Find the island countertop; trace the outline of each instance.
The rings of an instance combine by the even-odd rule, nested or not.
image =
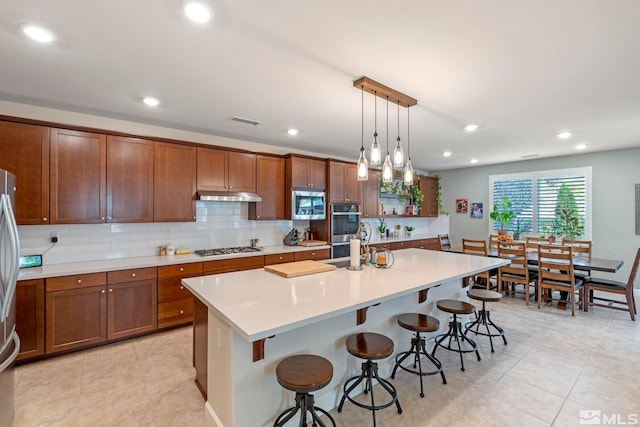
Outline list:
[[[463,278],[477,273],[508,264],[507,260],[420,249],[394,250],[395,263],[390,269],[378,269],[370,265],[359,271],[351,271],[341,268],[332,271],[291,278],[285,278],[262,269],[183,279],[182,283],[202,302],[235,330],[242,338],[252,342],[391,299],[437,285],[444,281]]]

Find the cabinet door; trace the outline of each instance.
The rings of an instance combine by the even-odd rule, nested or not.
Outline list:
[[[437,195],[438,179],[433,177],[420,177],[420,189],[424,196],[424,201],[420,205],[420,209],[419,216],[424,217],[438,217]]]
[[[354,203],[361,203],[362,195],[362,187],[360,182],[357,178],[357,166],[354,164],[346,164],[344,170],[344,194],[346,201]]]
[[[156,280],[150,279],[139,281],[108,285],[108,313],[107,338],[112,340],[155,330],[157,326],[157,285]]]
[[[114,136],[108,135],[107,140],[107,222],[153,222],[153,171],[154,149],[153,142],[142,139]]]
[[[195,221],[196,164],[196,148],[184,145],[155,142],[154,153],[154,222],[180,222]]]
[[[45,313],[44,306],[44,281],[41,279],[33,279],[35,280],[18,281],[16,291],[16,331],[20,339],[20,352],[16,360],[20,360],[43,355],[45,350],[44,345],[44,317]]]
[[[51,224],[92,223],[100,223],[105,222],[106,210],[106,135],[60,129],[51,129],[50,166],[50,220]]]
[[[220,191],[226,191],[228,186],[227,177],[227,165],[228,151],[198,147],[197,150],[197,190]]]
[[[309,188],[309,175],[310,159],[298,157],[291,157],[287,159],[287,174],[290,175],[291,181],[291,188]],[[288,187],[287,190],[291,190]]]
[[[256,155],[248,153],[229,152],[227,165],[228,189],[235,192],[256,192]]]
[[[345,202],[346,197],[345,192],[345,184],[344,180],[346,164],[345,163],[330,161],[329,164],[329,186],[330,200],[333,202]]]
[[[286,263],[295,261],[295,255],[292,251],[291,253],[287,253],[273,254],[265,255],[265,265],[272,265]]]
[[[0,169],[4,169],[16,175],[17,185],[15,214],[17,225],[36,225],[49,223],[49,128],[8,122],[0,122]]]
[[[308,172],[309,187],[318,190],[322,190],[326,189],[326,162],[321,160],[317,160],[309,159]]]
[[[379,216],[379,202],[378,198],[379,192],[379,184],[381,173],[378,171],[369,170],[369,178],[364,184],[362,206],[362,215],[366,218],[374,218]]]
[[[100,343],[106,340],[107,336],[106,320],[107,316],[107,302],[105,285],[64,291],[50,292],[46,294],[46,353],[50,354],[55,352],[69,350]]]
[[[284,219],[284,160],[278,157],[264,156],[259,155],[257,158],[256,173],[257,179],[256,186],[257,194],[262,197],[262,202],[253,202],[248,205],[249,219],[256,220],[267,220]]]
[[[319,260],[326,259],[330,258],[330,249],[322,249],[318,250],[304,251],[299,252],[295,252],[295,261],[312,260]]]

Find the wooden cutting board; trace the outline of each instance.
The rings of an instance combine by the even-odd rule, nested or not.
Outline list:
[[[327,241],[315,240],[306,240],[298,243],[299,246],[311,247],[312,246],[318,246],[327,245]]]
[[[274,273],[287,278],[329,271],[336,269],[335,265],[328,264],[321,262],[310,260],[294,262],[265,266],[264,270]]]

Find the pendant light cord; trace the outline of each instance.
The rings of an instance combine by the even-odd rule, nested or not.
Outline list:
[[[362,124],[361,131],[361,150],[364,151],[364,87],[365,86],[361,85],[361,126]]]
[[[400,128],[399,121],[399,114],[400,102],[398,99],[397,104],[397,122],[398,136],[398,141],[400,140],[399,129]]]
[[[407,151],[409,161],[410,159],[410,116],[409,112],[410,108],[408,106],[407,108]]]
[[[388,135],[389,137],[388,118],[388,112],[389,102],[389,98],[387,95],[386,100],[387,98],[386,109],[386,137],[387,151],[387,155],[389,155],[389,140]]]

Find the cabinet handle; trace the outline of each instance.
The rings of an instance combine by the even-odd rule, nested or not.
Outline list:
[[[110,287],[109,292],[112,293],[113,291],[112,287],[111,289]]]
[[[105,294],[105,290],[104,289],[100,291],[102,292],[100,293]]]
[[[136,273],[132,273],[132,277],[136,277]]]
[[[230,190],[234,188],[231,186],[229,186],[228,189],[230,189]]]
[[[104,221],[105,219],[105,217],[101,217],[101,220]]]
[[[81,284],[82,282],[81,278],[80,280],[79,278],[77,281],[77,284]]]
[[[45,222],[49,219],[46,217],[45,217],[41,219],[43,220],[41,221]]]
[[[311,252],[313,253],[310,255],[315,256],[316,255],[315,252]]]
[[[184,271],[184,268],[182,267],[181,266],[179,270],[181,271],[179,272],[182,272]]]
[[[180,288],[180,290],[183,290],[184,288],[185,287],[181,285]]]
[[[279,260],[282,260],[284,258],[281,256],[279,256]]]
[[[184,314],[184,310],[180,310],[180,313],[181,315]]]

